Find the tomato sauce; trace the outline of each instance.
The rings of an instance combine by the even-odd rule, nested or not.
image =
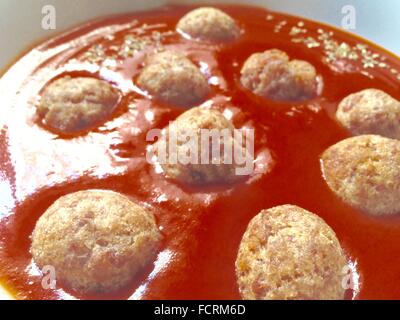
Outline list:
[[[0,122],[0,282],[18,299],[104,299],[240,299],[235,276],[235,261],[239,243],[249,221],[262,209],[286,203],[298,205],[319,215],[334,229],[348,257],[352,270],[351,276],[355,284],[347,293],[347,299],[400,299],[400,216],[373,217],[345,205],[328,188],[321,174],[320,155],[325,149],[349,135],[333,118],[339,101],[349,94],[367,88],[379,88],[400,100],[400,62],[397,57],[355,36],[309,20],[247,6],[227,5],[220,7],[237,20],[244,33],[233,43],[213,45],[190,41],[174,31],[177,22],[192,6],[169,6],[146,12],[137,12],[97,19],[50,40],[31,50],[6,72],[0,82],[2,108]],[[33,262],[29,250],[31,241],[30,236],[37,220],[54,200],[65,194],[90,188],[107,189],[120,192],[150,206],[164,235],[164,243],[156,260],[126,288],[112,294],[82,295],[59,284],[56,289],[43,289],[40,271]],[[148,99],[134,84],[146,53],[159,46],[183,51],[200,67],[212,86],[212,94],[206,104],[232,115],[232,120],[236,127],[247,126],[255,128],[255,148],[257,159],[267,158],[268,169],[236,184],[195,187],[183,186],[168,180],[146,161],[146,132],[153,128],[163,128],[185,110]],[[112,82],[121,92],[123,96],[119,107],[106,123],[95,130],[75,136],[62,137],[47,130],[35,116],[35,107],[42,88],[52,79],[69,74],[73,76],[89,75]],[[321,94],[315,99],[299,103],[275,102],[254,96],[240,85],[240,68],[251,53],[277,48],[287,52],[291,58],[307,60],[314,65],[322,79]]]

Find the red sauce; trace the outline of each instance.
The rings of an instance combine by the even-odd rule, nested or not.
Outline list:
[[[185,110],[152,101],[141,95],[132,84],[139,71],[144,55],[139,53],[120,59],[120,64],[99,68],[100,62],[84,53],[95,44],[110,56],[120,49],[126,35],[130,33],[141,37],[173,30],[180,17],[193,8],[185,6],[166,7],[143,13],[132,13],[95,20],[36,47],[9,69],[0,81],[2,108],[0,123],[0,274],[2,283],[19,299],[99,298],[184,299],[240,299],[234,267],[238,246],[249,220],[262,209],[286,203],[299,205],[321,216],[335,231],[355,269],[354,274],[359,276],[359,289],[348,291],[347,298],[366,299],[400,299],[400,217],[371,217],[344,204],[329,190],[321,174],[319,156],[326,148],[349,135],[333,118],[337,103],[348,94],[370,87],[380,88],[400,100],[399,82],[394,71],[400,70],[400,61],[388,52],[347,33],[314,22],[253,7],[228,5],[221,8],[237,20],[244,32],[240,39],[230,44],[214,45],[194,43],[173,32],[161,37],[162,44],[183,51],[210,76],[216,76],[210,101],[216,109],[233,111],[233,123],[238,127],[245,124],[256,128],[256,152],[269,150],[274,162],[267,173],[237,184],[192,188],[181,186],[165,179],[145,161],[145,133],[152,128],[161,128]],[[65,194],[87,188],[101,188],[119,191],[151,206],[166,239],[155,266],[151,265],[126,288],[117,293],[97,296],[82,296],[67,289],[47,290],[42,288],[40,275],[36,271],[29,252],[31,234],[37,220],[54,200]],[[46,130],[35,117],[35,106],[39,92],[49,80],[65,74],[90,75],[112,81],[123,93],[122,103],[112,119],[96,130],[76,137],[60,137]],[[251,53],[278,47],[294,58],[307,60],[314,65],[323,79],[323,89],[319,98],[301,103],[278,103],[255,97],[241,87],[239,80],[240,67]],[[332,38],[339,43],[346,42],[351,48],[361,43],[358,59],[345,57],[329,62],[325,60],[324,47],[321,39],[318,46],[291,39],[298,37],[292,26],[307,28],[306,36],[319,37],[332,31]],[[362,52],[376,53],[382,66],[366,67]],[[92,64],[82,63],[90,57]]]

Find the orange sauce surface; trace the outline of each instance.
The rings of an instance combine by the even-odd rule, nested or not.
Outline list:
[[[173,299],[240,299],[234,265],[239,243],[249,221],[262,209],[288,203],[298,205],[319,215],[334,229],[354,269],[354,276],[359,278],[359,287],[347,292],[347,299],[400,299],[400,216],[371,217],[344,204],[329,190],[321,174],[320,155],[325,149],[349,135],[333,118],[339,101],[349,94],[369,87],[380,88],[400,100],[400,83],[393,70],[400,70],[400,61],[385,51],[354,36],[308,20],[246,6],[227,5],[220,7],[237,20],[244,32],[238,40],[228,44],[214,45],[191,41],[174,32],[177,21],[193,7],[183,6],[170,6],[143,13],[132,13],[95,20],[44,43],[32,50],[7,71],[0,81],[2,108],[0,119],[0,276],[2,282],[18,299],[104,298]],[[230,114],[236,127],[249,126],[255,129],[255,149],[257,158],[267,154],[270,158],[268,171],[235,184],[192,188],[169,181],[146,161],[146,132],[153,128],[162,128],[185,110],[150,100],[134,86],[134,80],[140,70],[145,53],[124,51],[128,54],[106,62],[102,58],[118,55],[128,33],[139,39],[146,36],[159,37],[160,45],[185,52],[204,72],[212,85],[212,94],[206,104]],[[137,201],[149,205],[155,214],[164,236],[163,246],[155,262],[124,289],[112,294],[83,296],[62,286],[54,290],[42,288],[40,275],[29,252],[31,234],[37,220],[54,200],[65,194],[89,188],[110,189],[130,196]],[[45,129],[35,115],[35,106],[41,90],[52,79],[68,74],[73,76],[90,75],[112,82],[124,94],[120,105],[109,121],[95,130],[75,137],[61,137]],[[291,58],[307,60],[315,66],[324,81],[319,98],[299,103],[275,102],[254,96],[240,85],[240,68],[250,54],[272,48],[278,48],[287,52]],[[360,46],[358,59],[338,59],[327,63],[320,34],[331,32],[334,40],[354,47],[361,44],[377,56],[382,66],[365,67]],[[298,25],[308,30],[302,37],[311,36],[319,42],[318,46],[295,40],[296,32],[291,33],[292,28]],[[87,55],[89,49],[103,54],[100,58]]]

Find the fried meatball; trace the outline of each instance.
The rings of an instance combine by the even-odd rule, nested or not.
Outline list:
[[[73,78],[66,76],[50,83],[44,90],[39,104],[37,108],[38,115],[43,119],[45,125],[58,132],[69,134],[90,129],[104,122],[107,118],[115,109],[118,104],[120,96],[117,90],[108,83],[104,81],[93,78],[85,77]]]
[[[272,49],[264,52],[252,54],[245,62],[241,70],[241,82],[243,86],[257,95],[274,100],[287,101],[300,101],[312,98],[317,95],[317,76],[315,68],[308,62],[301,60],[293,60],[289,61],[288,55],[284,52],[277,49]]]
[[[366,89],[348,96],[341,101],[336,112],[336,116],[340,123],[351,132],[356,135],[369,134],[375,134],[391,138],[400,139],[400,102],[381,90],[375,89]]]
[[[203,7],[191,11],[181,18],[177,25],[177,30],[194,39],[211,41],[214,42],[226,42],[234,40],[239,36],[240,32],[239,28],[234,20],[229,15],[218,9],[210,7]]]
[[[203,101],[208,95],[210,90],[207,80],[196,66],[186,57],[180,53],[167,51],[150,56],[147,60],[144,68],[137,79],[137,83],[140,88],[146,91],[151,95],[164,102],[178,106],[185,107],[190,107]]]
[[[342,271],[346,264],[346,259],[340,244],[333,230],[318,216],[308,211],[293,205],[283,205],[266,210],[263,210],[251,220],[241,241],[236,262],[236,272],[240,292],[243,298],[251,300],[312,299],[318,300],[323,299],[343,299],[345,291],[342,286]]]
[[[160,243],[161,235],[157,227],[154,216],[132,201],[125,196],[111,191],[87,190],[66,195],[54,202],[39,219],[33,232],[32,237],[31,253],[36,264],[40,267],[50,265],[55,268],[57,280],[61,281],[73,289],[83,292],[104,292],[113,291],[127,284],[155,255]]]
[[[243,155],[249,156],[244,147],[236,141],[233,133],[234,127],[230,121],[225,118],[221,112],[215,110],[205,109],[198,107],[187,111],[180,116],[165,129],[165,136],[156,143],[155,148],[158,153],[165,151],[166,159],[160,163],[167,177],[178,181],[182,183],[195,184],[204,184],[233,181],[243,176],[237,174],[235,159],[230,162],[224,160],[224,151],[227,143],[232,149],[239,148]],[[202,148],[202,141],[201,134],[203,129],[213,130],[216,134],[216,140],[205,138],[203,139],[209,143],[209,148]],[[192,145],[184,138],[191,134],[198,140],[194,142],[197,149],[193,157],[188,160],[187,163],[182,163],[182,158],[191,155]],[[213,155],[213,149],[212,145],[213,141],[219,142],[221,146],[216,154],[220,156],[220,163]],[[177,138],[176,148],[175,152],[170,153],[170,146]],[[176,161],[171,160],[173,155],[176,155]],[[193,158],[198,163],[193,163]]]
[[[362,135],[343,140],[328,148],[322,155],[322,168],[326,182],[332,191],[347,204],[373,215],[379,215],[392,214],[400,212],[400,141],[375,135]]]

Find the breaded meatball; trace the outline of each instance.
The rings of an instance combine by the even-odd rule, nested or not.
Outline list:
[[[169,51],[165,51],[151,56],[147,60],[144,68],[137,79],[137,83],[140,88],[146,91],[151,95],[164,102],[178,106],[185,107],[190,107],[203,101],[208,95],[210,90],[209,85],[206,79],[197,67],[186,57],[180,53]]]
[[[166,128],[164,137],[155,144],[155,148],[159,154],[165,149],[167,160],[160,163],[167,177],[178,181],[182,183],[193,184],[204,184],[233,181],[242,177],[236,174],[236,168],[235,159],[230,163],[224,161],[224,152],[225,142],[232,147],[232,151],[236,147],[241,148],[242,155],[248,155],[242,143],[240,146],[235,140],[233,132],[234,128],[231,122],[225,118],[221,112],[214,110],[197,107],[189,110],[181,115],[172,123]],[[215,130],[217,141],[222,145],[219,150],[220,159],[220,163],[211,163],[217,159],[213,156],[212,143],[212,138],[204,140],[208,142],[210,148],[201,148],[202,142],[201,134],[203,129]],[[181,162],[182,156],[190,155],[191,145],[187,141],[182,141],[188,134],[192,134],[197,140],[197,151],[191,159],[186,164]],[[177,140],[175,152],[170,153],[170,144]],[[178,161],[172,162],[171,160],[174,153]],[[203,159],[207,159],[208,163],[204,163]],[[193,163],[192,160],[196,159],[197,163]]]
[[[315,97],[317,93],[317,76],[315,68],[308,62],[301,60],[293,60],[289,61],[288,55],[284,52],[277,49],[272,49],[264,52],[252,54],[245,62],[241,70],[241,82],[243,86],[257,95],[274,100],[287,101],[300,101],[309,99]]]
[[[367,134],[376,134],[391,138],[400,139],[400,102],[381,90],[375,89],[366,89],[348,96],[341,101],[336,112],[336,116],[340,123],[351,132],[356,135]]]
[[[345,291],[342,286],[342,271],[346,264],[346,259],[340,244],[333,230],[318,216],[308,211],[293,205],[283,205],[266,210],[263,210],[251,220],[241,241],[236,262],[236,271],[239,288],[243,299],[254,300],[278,300],[285,299],[307,300],[343,299]]]
[[[37,108],[38,115],[43,119],[45,125],[56,131],[61,133],[70,134],[90,129],[104,122],[111,113],[115,110],[120,98],[119,92],[107,82],[93,78],[85,77],[73,78],[66,76],[50,83],[44,90],[39,104]]]
[[[39,219],[33,232],[32,237],[31,253],[36,264],[40,267],[50,265],[55,268],[57,280],[66,284],[73,289],[83,292],[104,292],[113,291],[127,284],[135,275],[139,271],[154,258],[160,244],[161,236],[156,224],[154,216],[132,201],[125,196],[111,191],[87,190],[66,195],[55,201]]]
[[[379,215],[392,214],[400,212],[400,141],[383,137],[376,135],[362,135],[343,140],[328,148],[322,155],[322,168],[326,182],[332,191],[345,202],[350,205],[373,215]]]
[[[202,40],[206,40],[214,42],[227,42],[236,39],[240,34],[240,30],[236,23],[229,15],[218,9],[210,7],[203,7],[191,11],[181,18],[177,25],[177,30],[194,39]]]

